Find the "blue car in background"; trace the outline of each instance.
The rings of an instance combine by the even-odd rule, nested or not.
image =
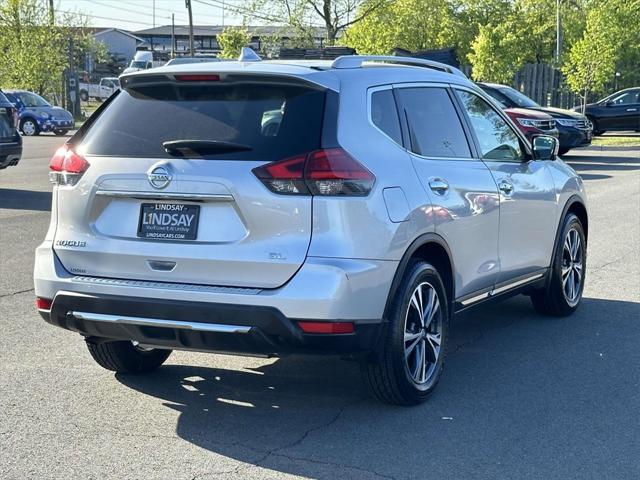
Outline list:
[[[52,132],[57,135],[63,135],[75,127],[75,121],[71,113],[59,107],[54,107],[43,98],[35,93],[24,90],[4,90],[6,97],[18,108],[19,114],[19,128],[23,135],[28,136],[38,135],[42,132]]]

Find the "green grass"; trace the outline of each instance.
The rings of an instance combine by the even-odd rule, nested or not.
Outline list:
[[[635,146],[640,147],[640,136],[602,136],[593,138],[592,145],[597,146]]]

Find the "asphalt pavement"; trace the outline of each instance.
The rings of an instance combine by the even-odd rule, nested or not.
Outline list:
[[[640,479],[640,149],[622,148],[574,151],[564,158],[585,178],[590,206],[587,282],[583,303],[576,315],[562,320],[536,315],[523,295],[455,319],[452,328],[452,342],[442,383],[426,404],[412,408],[389,407],[369,398],[359,376],[357,365],[334,358],[296,357],[269,360],[194,353],[175,352],[157,372],[147,376],[114,375],[93,363],[80,336],[45,324],[35,311],[32,280],[33,252],[48,228],[51,188],[47,180],[48,160],[64,138],[45,136],[25,139],[25,152],[20,165],[0,171],[0,478],[237,479],[311,478],[316,479]]]

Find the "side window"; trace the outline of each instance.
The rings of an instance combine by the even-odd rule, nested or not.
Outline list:
[[[627,92],[615,97],[610,102],[615,105],[621,105],[632,104],[637,102],[637,93],[632,91],[631,92]]]
[[[470,149],[460,120],[448,93],[444,88],[422,87],[415,88],[402,88],[398,90],[402,104],[402,108],[408,124],[411,149],[416,154],[429,157],[465,158],[471,158]]]
[[[508,124],[485,100],[474,94],[465,91],[457,90],[458,95],[468,115],[479,142],[483,159],[509,161],[524,161],[524,154],[518,137]]]
[[[486,93],[496,100],[502,105],[505,107],[509,108],[509,102],[507,98],[501,93],[494,89],[483,89],[485,93]]]
[[[386,89],[373,92],[371,98],[371,119],[373,124],[397,143],[402,145],[402,140],[399,120],[395,100],[391,89]]]

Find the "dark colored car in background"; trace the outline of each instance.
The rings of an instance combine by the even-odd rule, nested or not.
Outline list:
[[[552,116],[555,120],[559,135],[558,136],[560,145],[559,154],[565,154],[572,148],[589,145],[592,139],[592,125],[586,117],[574,111],[551,107],[545,107],[541,106],[531,99],[514,88],[504,85],[479,82],[478,86],[484,91],[495,99],[506,108],[524,108],[543,112]]]
[[[555,119],[549,115],[543,112],[519,108],[508,108],[503,110],[518,128],[523,132],[529,141],[532,141],[535,136],[540,135],[549,135],[557,138],[559,135]]]
[[[21,157],[22,151],[22,139],[17,129],[18,121],[18,113],[17,109],[7,98],[0,89],[0,169],[17,165]]]
[[[607,131],[640,131],[640,86],[619,91],[599,101],[599,102],[586,105],[585,114],[593,125],[593,131],[594,135],[599,135]],[[582,107],[575,107],[574,111],[580,111]]]
[[[59,107],[54,107],[42,97],[32,92],[24,90],[6,90],[5,93],[8,99],[18,107],[19,115],[19,128],[23,135],[30,136],[38,135],[43,132],[52,132],[57,135],[63,135],[75,127],[75,121],[71,113]]]

